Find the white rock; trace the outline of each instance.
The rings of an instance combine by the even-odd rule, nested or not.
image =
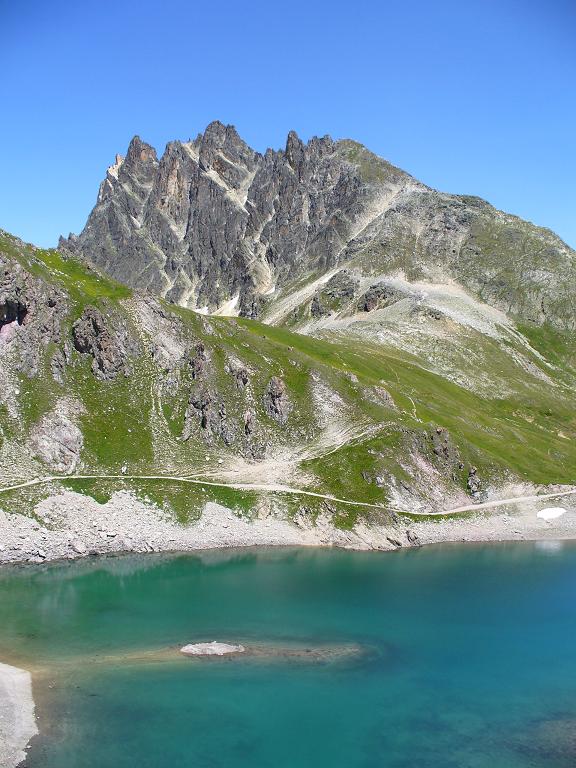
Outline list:
[[[245,647],[241,645],[235,645],[214,641],[207,643],[190,644],[186,645],[180,649],[184,655],[195,656],[208,656],[212,655],[221,656],[229,654],[241,653],[245,652]]]
[[[566,509],[559,507],[549,507],[541,510],[537,512],[537,517],[546,520],[552,520],[560,517],[566,513]]]

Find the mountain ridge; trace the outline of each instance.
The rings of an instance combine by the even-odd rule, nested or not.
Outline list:
[[[575,253],[553,233],[498,210],[478,197],[437,192],[350,139],[312,138],[306,145],[291,131],[284,149],[257,153],[244,142],[233,127],[214,122],[191,142],[169,142],[160,160],[152,147],[135,136],[124,160],[111,166],[100,188],[97,203],[80,235],[61,240],[58,247],[90,262],[131,287],[147,289],[171,301],[197,310],[259,317],[291,283],[348,265],[362,274],[404,272],[408,278],[433,282],[455,280],[466,290],[491,305],[537,325],[547,322],[559,328],[573,328],[576,314],[570,285],[576,278]]]

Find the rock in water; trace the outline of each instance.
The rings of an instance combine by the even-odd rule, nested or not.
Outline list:
[[[224,656],[224,655],[241,653],[245,652],[245,647],[239,644],[237,645],[214,641],[206,643],[188,644],[180,649],[181,653],[188,656]]]

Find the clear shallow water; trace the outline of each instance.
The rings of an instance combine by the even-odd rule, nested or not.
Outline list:
[[[516,544],[473,547],[442,547],[386,554],[304,550],[228,552],[180,557],[152,556],[93,560],[59,565],[0,569],[0,658],[45,670],[36,685],[44,735],[32,743],[27,768],[244,768],[311,766],[337,768],[570,768],[576,765],[576,547]],[[96,654],[123,654],[207,639],[264,643],[302,642],[308,645],[362,644],[370,651],[352,660],[321,663],[237,659],[217,662],[131,663],[92,663]]]

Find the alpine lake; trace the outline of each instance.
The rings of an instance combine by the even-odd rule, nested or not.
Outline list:
[[[388,553],[311,549],[257,549],[209,551],[192,555],[153,555],[85,558],[81,561],[0,567],[0,660],[31,671],[40,735],[32,739],[24,768],[348,768],[573,768],[576,763],[576,546],[570,543],[543,542],[481,545],[448,545]],[[187,658],[179,652],[183,644],[216,640],[246,646],[247,653],[223,658]]]

